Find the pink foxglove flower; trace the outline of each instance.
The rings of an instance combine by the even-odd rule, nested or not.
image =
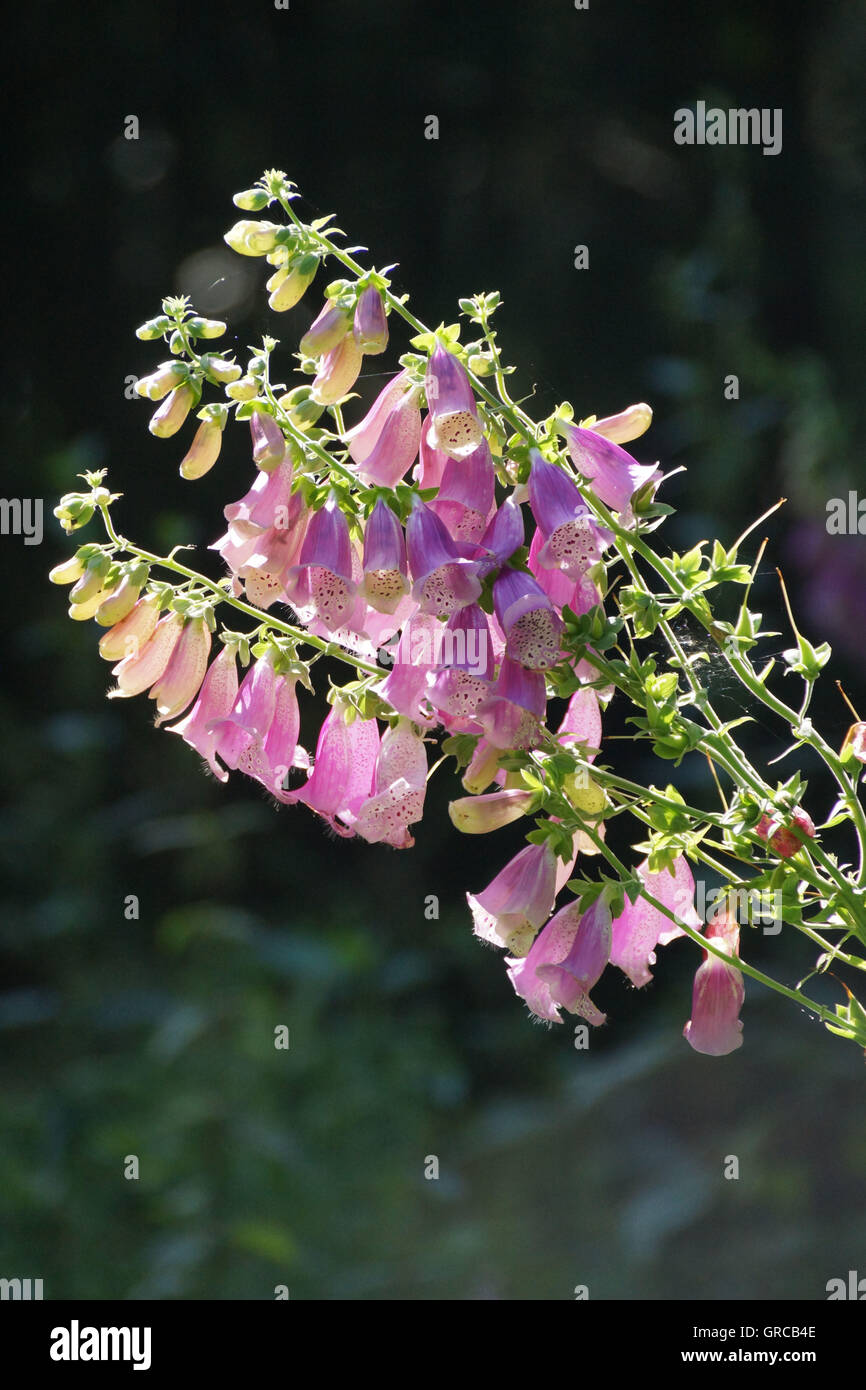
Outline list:
[[[413,471],[413,477],[419,489],[425,490],[439,487],[450,457],[442,450],[435,447],[429,440],[433,426],[432,416],[426,415],[420,432],[419,453],[419,460]]]
[[[99,642],[99,654],[103,659],[117,662],[138,654],[154,633],[159,617],[161,606],[160,598],[154,594],[147,594],[135,604],[130,613],[104,633]]]
[[[438,340],[428,362],[425,385],[428,408],[433,422],[427,441],[435,448],[443,451],[452,458],[466,458],[482,443],[483,435],[471,386],[464,368],[455,356],[447,351]]]
[[[443,473],[437,497],[429,505],[445,524],[454,539],[467,542],[478,541],[484,532],[494,504],[495,475],[488,444],[483,442],[464,459],[450,459]]]
[[[693,992],[692,1014],[683,1031],[684,1037],[696,1051],[713,1056],[727,1055],[742,1046],[742,1023],[738,1017],[744,1001],[743,972],[708,952],[704,952],[704,959],[696,973]],[[739,928],[733,916],[721,910],[707,923],[706,936],[734,958],[738,958]]]
[[[480,733],[481,728],[474,716],[478,706],[491,692],[494,668],[493,650],[487,617],[477,605],[471,604],[450,617],[443,632],[440,628],[442,666],[435,675],[428,676],[429,698],[451,733],[461,732]]]
[[[415,493],[406,529],[408,560],[414,582],[411,594],[422,612],[447,616],[476,601],[481,591],[480,562],[469,558],[461,544],[453,540],[442,522],[431,509],[423,504]]]
[[[615,512],[625,511],[634,493],[653,477],[660,477],[656,465],[641,465],[616,443],[591,429],[567,426],[565,433],[569,453],[576,469],[589,480],[594,494]]]
[[[560,569],[545,568],[539,561],[539,555],[545,544],[541,530],[535,529],[530,546],[528,564],[530,570],[557,609],[561,612],[566,605],[579,617],[602,603],[601,595],[597,587],[586,573],[574,579]]]
[[[347,837],[354,835],[352,824],[361,805],[370,797],[373,787],[373,778],[380,746],[380,737],[376,720],[347,719],[348,710],[338,701],[331,709],[320,730],[312,774],[294,797],[324,819],[340,836]]]
[[[611,938],[611,917],[609,908],[601,897],[581,915],[579,900],[574,900],[559,911],[542,930],[525,958],[506,960],[510,980],[516,993],[525,1000],[534,1015],[549,1022],[562,1023],[561,1008],[581,1017],[594,1026],[604,1023],[606,1016],[600,1012],[589,997],[589,993],[603,973],[609,957]]]
[[[295,793],[286,790],[284,784],[289,769],[294,766],[306,766],[307,757],[297,744],[299,717],[294,678],[276,674],[270,651],[252,665],[239,688],[229,712],[223,717],[217,716],[205,725],[205,733],[211,737],[210,760],[221,759],[229,769],[240,771],[258,781],[279,800],[290,803],[295,799]],[[217,694],[223,701],[227,692],[221,688]]]
[[[598,694],[593,688],[581,688],[571,696],[565,715],[557,733],[557,741],[567,746],[571,743],[580,743],[588,746],[590,762],[597,755],[593,750],[600,749],[602,734],[602,725]]]
[[[386,730],[383,736],[376,761],[372,793],[357,809],[355,819],[350,822],[356,833],[370,843],[386,843],[396,848],[409,848],[415,843],[407,828],[422,819],[427,776],[427,759],[425,746],[408,719],[401,718],[395,726]]]
[[[479,895],[466,894],[472,912],[475,934],[480,938],[508,950],[516,957],[524,956],[530,948],[533,938],[550,914],[556,891],[557,859],[548,840],[542,845],[530,844],[518,853]]]
[[[206,672],[211,643],[211,635],[203,618],[192,618],[186,622],[164,672],[148,693],[156,702],[157,714],[156,723],[157,727],[167,720],[175,718],[183,712],[199,692]]]
[[[117,689],[109,692],[109,698],[119,697],[124,698],[139,694],[156,683],[165,671],[183,629],[183,618],[177,613],[172,612],[163,617],[157,624],[151,636],[140,648],[123,659],[112,669],[112,673],[117,679]]]
[[[623,912],[613,921],[613,937],[610,957],[611,963],[621,969],[636,987],[642,987],[652,978],[649,966],[656,963],[656,946],[667,944],[684,934],[682,929],[641,895],[633,904],[626,898]],[[679,921],[700,931],[703,924],[694,907],[695,882],[686,860],[681,854],[675,861],[673,874],[667,868],[651,874],[646,859],[635,870],[646,891],[676,914]]]
[[[234,649],[226,645],[209,667],[197,698],[190,711],[179,723],[171,726],[167,732],[179,734],[205,761],[216,778],[222,782],[228,781],[228,772],[216,761],[215,752],[217,734],[214,725],[230,714],[238,692],[237,664]]]
[[[498,575],[493,588],[494,608],[505,637],[507,655],[520,664],[533,670],[542,671],[556,664],[560,656],[563,625],[550,600],[536,580],[527,572],[506,568]]]
[[[530,670],[506,656],[502,661],[496,683],[487,698],[477,707],[476,718],[483,728],[488,743],[501,750],[530,749],[536,746],[540,740],[540,727],[546,711],[546,691],[544,675],[539,671]]]
[[[577,488],[562,468],[546,462],[537,450],[533,450],[529,487],[531,509],[545,542],[538,552],[538,563],[544,568],[561,568],[572,580],[579,580],[587,570],[601,559],[603,547],[611,540],[610,534],[598,526]]]
[[[355,311],[353,332],[355,340],[360,350],[367,355],[378,355],[385,351],[389,336],[384,302],[380,291],[373,286],[368,286],[360,295]]]
[[[249,421],[252,444],[253,459],[259,469],[267,473],[272,473],[284,462],[286,455],[286,442],[282,431],[274,418],[263,410],[257,409],[249,416]]]
[[[422,426],[419,404],[420,388],[414,385],[405,369],[386,386],[362,421],[344,435],[352,460],[356,464],[359,477],[373,486],[395,487],[417,457]]]
[[[309,521],[298,564],[289,569],[285,578],[286,593],[302,622],[318,619],[331,631],[340,627],[351,613],[355,605],[357,586],[353,579],[352,550],[347,522],[333,495]]]
[[[403,531],[397,516],[383,499],[379,497],[366,523],[364,537],[363,580],[359,589],[369,604],[379,612],[393,614],[402,598],[408,593],[409,587],[407,576],[406,547]]]
[[[441,624],[431,615],[416,612],[404,627],[395,651],[391,672],[377,688],[382,697],[393,709],[425,727],[430,727],[437,722],[428,701],[428,675],[438,667],[438,646]]]
[[[352,334],[347,334],[337,345],[323,356],[312,385],[312,400],[321,405],[331,405],[341,400],[354,386],[363,364],[363,354]]]

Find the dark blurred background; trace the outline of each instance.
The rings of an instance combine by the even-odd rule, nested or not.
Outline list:
[[[662,953],[653,984],[638,994],[611,970],[596,994],[610,1021],[578,1052],[572,1029],[531,1027],[497,957],[472,939],[463,891],[480,889],[520,844],[520,830],[461,840],[444,813],[455,783],[434,784],[413,852],[332,840],[303,810],[274,812],[251,783],[207,781],[190,749],[153,728],[146,700],[108,704],[94,625],[72,625],[46,571],[72,550],[50,513],[82,468],[108,467],[121,528],[155,549],[217,538],[223,504],[246,491],[251,468],[241,440],[195,488],[177,477],[181,443],[151,438],[144,404],[125,400],[125,380],[159,358],[132,334],[167,292],[190,291],[199,310],[227,317],[240,348],[279,331],[286,360],[317,305],[314,292],[275,329],[265,306],[263,263],[234,258],[220,238],[237,215],[229,198],[275,164],[301,185],[306,216],[330,211],[379,266],[398,260],[397,285],[425,321],[453,320],[459,295],[501,288],[500,342],[538,416],[566,397],[582,415],[649,399],[657,415],[636,456],[686,468],[664,490],[679,510],[658,539],[680,548],[716,534],[728,543],[782,494],[789,503],[756,534],[771,537],[755,599],[788,644],[773,567],[783,566],[805,634],[835,647],[814,716],[838,746],[850,719],[831,682],[839,677],[866,711],[864,538],[826,535],[826,501],[862,484],[866,189],[866,9],[862,3],[595,4],[370,4],[249,1],[246,5],[35,6],[16,14],[8,44],[6,333],[4,495],[45,498],[45,542],[2,537],[9,632],[4,643],[3,911],[0,964],[0,1276],[43,1277],[46,1298],[270,1298],[281,1283],[298,1299],[570,1299],[580,1283],[597,1299],[823,1298],[827,1279],[866,1268],[864,1066],[858,1051],[776,997],[747,986],[744,1048],[724,1060],[695,1055],[683,1040],[696,953],[685,941]],[[783,109],[783,149],[675,146],[673,111],[701,98],[710,105]],[[749,959],[794,984],[815,957],[789,933],[743,941]],[[673,771],[614,743],[620,767],[711,797],[701,762]],[[757,717],[744,738],[762,760],[784,751],[782,732],[721,684],[719,708]],[[813,818],[828,816],[833,791],[808,763]],[[426,895],[439,896],[439,920],[424,920]],[[589,270],[572,268],[578,244],[589,246]],[[278,1024],[290,1028],[290,1050],[273,1048]],[[139,1180],[123,1178],[125,1156],[139,1157]],[[126,116],[139,117],[139,140],[123,139]],[[727,1155],[739,1157],[740,1179],[723,1179]],[[439,116],[439,141],[423,138],[429,114]],[[739,400],[724,399],[727,375],[739,376]],[[129,894],[140,898],[139,921],[123,915]]]

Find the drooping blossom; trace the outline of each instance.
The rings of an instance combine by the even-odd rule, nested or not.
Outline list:
[[[371,606],[380,612],[393,614],[402,598],[409,592],[405,538],[398,518],[383,499],[379,497],[366,523],[364,534],[363,575],[360,591]]]
[[[419,401],[420,388],[412,383],[408,371],[403,370],[385,386],[362,421],[343,435],[360,478],[372,486],[395,487],[417,457],[422,429]]]
[[[603,897],[599,897],[582,915],[577,898],[560,910],[541,931],[525,957],[505,961],[514,991],[525,1000],[532,1013],[546,1021],[561,1023],[561,1008],[581,1017],[594,1026],[604,1023],[606,1017],[590,999],[589,993],[603,973],[609,957],[611,941],[611,913]]]
[[[546,462],[538,450],[533,450],[529,484],[530,506],[543,539],[537,558],[541,567],[550,569],[559,567],[573,580],[579,580],[591,566],[601,560],[603,549],[610,541],[610,534],[598,526],[578,489],[562,468]]]
[[[371,795],[375,768],[380,746],[379,730],[376,719],[351,718],[352,711],[338,700],[331,709],[320,730],[312,773],[307,781],[294,795],[296,800],[305,804],[328,823],[340,836],[347,837],[354,835],[352,824],[360,807]]]
[[[185,624],[164,671],[149,692],[149,697],[155,700],[157,711],[156,726],[182,713],[197,695],[205,675],[211,643],[210,632],[203,618],[190,618]]]
[[[492,689],[494,662],[492,645],[487,617],[478,605],[471,604],[451,615],[441,634],[442,641],[439,670],[428,675],[428,692],[430,700],[451,732],[481,733],[481,727],[474,716],[479,704],[488,697]]]
[[[138,654],[153,634],[157,625],[161,608],[160,598],[156,594],[150,593],[139,599],[129,614],[104,633],[99,642],[99,654],[104,660],[118,661]]]
[[[556,664],[560,656],[563,624],[551,601],[531,574],[523,571],[506,568],[501,571],[493,586],[494,609],[505,636],[506,654],[516,662],[533,670],[542,671]]]
[[[429,440],[433,426],[432,416],[428,415],[424,417],[420,433],[419,446],[419,459],[413,470],[413,478],[420,490],[427,490],[439,487],[450,456],[441,449],[435,447]]]
[[[291,767],[304,767],[307,763],[306,753],[298,747],[299,715],[294,676],[276,674],[273,651],[269,651],[253,663],[238,690],[228,713],[209,722],[206,731],[214,741],[209,745],[212,758],[221,760],[229,769],[239,771],[259,782],[280,801],[292,803],[297,795],[283,785]]]
[[[385,351],[389,337],[386,313],[381,292],[371,284],[361,294],[356,305],[353,328],[354,338],[360,350],[366,355],[378,355]]]
[[[490,744],[502,750],[534,748],[540,740],[540,727],[546,711],[546,692],[544,675],[539,671],[530,670],[507,656],[502,661],[496,682],[489,694],[476,709],[475,716]]]
[[[310,327],[300,340],[299,349],[303,356],[318,358],[333,350],[352,329],[352,316],[327,299],[322,309]]]
[[[405,625],[394,653],[392,669],[386,678],[376,687],[377,691],[391,708],[422,726],[430,727],[437,722],[430,706],[428,696],[428,676],[439,664],[441,638],[440,633],[442,626],[434,616],[416,612]]]
[[[318,370],[312,384],[311,399],[321,405],[331,405],[341,400],[354,386],[363,364],[363,354],[353,334],[348,334],[320,359]]]
[[[684,934],[683,930],[641,894],[633,904],[627,897],[623,912],[614,920],[610,961],[625,973],[635,986],[642,987],[652,978],[649,966],[656,963],[656,946],[667,944]],[[703,924],[694,907],[695,886],[693,876],[685,858],[680,854],[674,862],[674,873],[665,868],[653,873],[649,872],[649,861],[645,860],[637,866],[636,872],[646,892],[674,912],[681,923],[701,931]]]
[[[445,349],[438,339],[428,361],[425,384],[428,409],[433,422],[428,438],[433,447],[443,451],[452,458],[466,458],[482,443],[483,433],[477,414],[477,407],[466,371],[456,357]]]
[[[409,848],[415,843],[407,827],[422,819],[427,776],[427,760],[425,746],[408,719],[403,718],[384,732],[378,752],[370,796],[362,802],[348,822],[359,836],[371,843],[385,842],[395,848]]]
[[[550,915],[556,892],[557,860],[548,840],[543,845],[529,844],[508,863],[483,891],[476,895],[466,894],[473,918],[475,935],[520,957],[527,953],[536,933]]]
[[[288,570],[285,577],[285,590],[301,621],[306,623],[317,617],[329,630],[338,629],[351,612],[355,603],[357,586],[353,578],[352,550],[347,521],[333,495],[309,520],[298,563]]]
[[[728,1055],[742,1045],[742,1023],[739,1016],[744,1000],[743,974],[740,970],[705,950],[704,958],[695,975],[691,1016],[682,1033],[694,1050],[712,1056]],[[707,924],[705,936],[716,943],[732,958],[738,958],[739,927],[733,915],[726,911],[718,910]]]
[[[591,429],[568,425],[565,431],[568,450],[576,469],[589,480],[592,490],[599,499],[616,512],[624,512],[633,495],[653,477],[660,477],[655,464],[641,465],[618,444]]]
[[[263,410],[256,408],[249,417],[253,459],[259,469],[270,474],[280,467],[286,457],[286,442],[282,431],[274,418]]]
[[[464,546],[453,540],[444,524],[429,507],[425,506],[415,494],[406,529],[408,559],[413,582],[412,595],[422,612],[446,616],[475,601],[481,593],[480,562],[466,555]]]
[[[519,788],[512,788],[490,793],[459,798],[449,803],[449,816],[456,828],[465,834],[484,834],[503,827],[528,814],[537,804],[537,794],[530,790]]]
[[[444,523],[454,540],[470,542],[479,540],[484,532],[494,505],[495,475],[488,444],[484,439],[478,447],[464,459],[450,459],[444,470],[437,496],[429,505]]]
[[[109,698],[125,698],[140,694],[158,681],[167,667],[175,646],[180,637],[184,621],[180,614],[172,612],[162,618],[156,625],[152,634],[139,648],[135,648],[111,670],[117,681],[117,688],[109,692]]]
[[[229,774],[216,759],[215,752],[217,737],[216,723],[229,717],[238,693],[237,663],[234,648],[226,644],[209,667],[196,700],[188,714],[178,723],[171,726],[167,732],[178,734],[201,755],[216,778],[222,782],[227,781]]]

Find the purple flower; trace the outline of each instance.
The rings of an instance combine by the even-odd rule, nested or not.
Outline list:
[[[507,497],[491,518],[478,546],[489,555],[489,570],[502,567],[524,543],[525,535],[523,513],[521,507],[512,494]]]
[[[438,656],[441,666],[437,673],[428,675],[429,699],[443,717],[443,721],[452,732],[482,732],[474,717],[477,706],[490,694],[494,668],[494,658],[487,617],[477,605],[471,604],[453,614],[437,635],[440,639]]]
[[[249,416],[249,421],[252,444],[253,459],[259,469],[267,473],[271,473],[278,469],[286,457],[286,444],[284,435],[274,418],[265,412],[257,409]]]
[[[415,843],[407,828],[422,819],[427,776],[427,760],[425,746],[408,719],[401,718],[395,726],[387,729],[382,738],[376,762],[371,795],[357,808],[356,817],[352,824],[355,832],[370,843],[386,843],[396,848],[409,848]]]
[[[316,617],[330,631],[338,629],[354,609],[358,587],[353,580],[352,551],[347,522],[335,498],[331,496],[323,507],[315,513],[309,522],[300,555],[300,562],[288,570],[285,579],[286,592],[301,621],[307,623]]]
[[[598,526],[576,486],[562,469],[545,461],[537,450],[533,450],[529,487],[531,509],[545,542],[538,552],[538,563],[544,568],[561,568],[572,580],[578,580],[590,567],[601,559],[602,550],[612,537]]]
[[[299,349],[303,356],[315,358],[320,357],[334,349],[352,328],[352,317],[327,299],[325,304],[310,328],[300,340]]]
[[[434,615],[449,615],[476,600],[481,593],[480,564],[465,554],[466,547],[453,540],[444,524],[429,507],[425,506],[415,494],[406,529],[408,560],[414,582],[412,594],[421,611]]]
[[[744,986],[742,972],[709,952],[704,952],[704,960],[695,975],[691,1018],[684,1027],[683,1036],[696,1051],[713,1056],[727,1055],[742,1045],[742,1023],[738,1017],[744,1001]],[[707,925],[706,938],[714,941],[732,957],[738,958],[739,928],[734,918],[724,912],[717,912]]]
[[[420,389],[412,384],[405,370],[384,389],[365,418],[343,437],[349,444],[350,455],[356,465],[359,477],[372,485],[393,488],[403,477],[417,456],[421,431],[421,415],[418,403]]]
[[[470,542],[478,541],[484,531],[494,505],[495,476],[489,448],[485,440],[464,459],[449,459],[443,473],[437,497],[429,505],[445,524],[454,540]]]
[[[549,916],[556,893],[556,857],[548,841],[542,845],[530,844],[517,854],[478,896],[466,895],[473,916],[474,932],[478,937],[510,951],[516,957],[525,956],[536,933]]]
[[[435,447],[429,440],[433,424],[432,416],[426,415],[423,421],[420,434],[419,461],[413,470],[413,476],[420,490],[436,488],[440,486],[445,468],[450,457],[442,450]]]
[[[432,615],[416,612],[403,628],[395,653],[392,671],[376,689],[393,709],[426,728],[436,723],[427,699],[427,676],[438,664],[436,644],[442,626]]]
[[[389,336],[384,302],[380,291],[373,286],[368,286],[359,297],[354,316],[354,338],[360,350],[366,355],[378,355],[385,351]]]
[[[506,568],[498,575],[493,588],[494,608],[505,637],[507,655],[520,664],[535,670],[544,670],[556,664],[560,656],[563,625],[550,600],[533,576],[523,571]]]
[[[539,561],[539,554],[544,546],[544,538],[540,530],[535,529],[530,546],[528,564],[530,570],[560,613],[566,605],[579,617],[602,603],[601,593],[586,573],[575,580],[558,568],[545,568]]]
[[[178,723],[171,726],[167,732],[179,734],[207,763],[216,778],[223,782],[228,781],[228,774],[215,758],[217,735],[214,725],[229,716],[238,693],[237,665],[234,649],[226,645],[210,665],[198,696],[190,712]]]
[[[601,1025],[606,1019],[589,998],[589,992],[601,976],[607,963],[611,945],[611,918],[608,906],[601,897],[582,915],[578,899],[573,901],[557,913],[540,933],[525,958],[506,960],[510,980],[516,993],[525,1000],[534,1015],[549,1022],[562,1023],[560,1008],[582,1017],[592,1025]]]
[[[401,600],[408,592],[405,537],[398,518],[383,499],[379,497],[365,525],[363,565],[364,576],[360,591],[375,610],[384,613],[393,614]]]
[[[576,469],[591,482],[592,490],[600,500],[617,512],[625,511],[633,494],[652,478],[658,476],[656,465],[641,465],[616,443],[591,429],[568,425],[565,432],[568,450]]]
[[[542,672],[527,669],[506,656],[502,662],[495,686],[490,694],[477,708],[476,717],[483,729],[489,744],[501,750],[528,749],[535,747],[540,740],[540,725],[546,710],[546,688]]]
[[[428,407],[433,423],[428,438],[433,447],[443,451],[451,458],[466,458],[482,443],[483,433],[477,415],[477,407],[467,374],[458,359],[446,350],[437,340],[427,366],[425,389]]]
[[[685,933],[642,895],[633,903],[626,899],[624,910],[614,921],[610,962],[622,970],[636,987],[641,987],[650,981],[651,973],[648,967],[656,962],[656,945],[665,945]],[[646,891],[676,914],[680,921],[699,930],[703,925],[694,908],[695,884],[686,859],[681,855],[675,860],[673,873],[666,869],[651,874],[646,859],[635,870]]]
[[[320,730],[312,774],[294,797],[328,822],[339,835],[347,837],[355,834],[352,824],[358,810],[369,797],[373,788],[373,777],[380,746],[380,737],[376,720],[347,719],[352,712],[338,701],[331,709]]]
[[[284,789],[284,780],[291,766],[306,766],[307,756],[298,746],[299,717],[294,678],[276,675],[270,651],[252,665],[240,686],[230,711],[225,717],[212,720],[205,730],[212,736],[211,758],[218,757],[230,769],[240,771],[258,781],[279,800],[289,803],[295,800],[296,794]]]

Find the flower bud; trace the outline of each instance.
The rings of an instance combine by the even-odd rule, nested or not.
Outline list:
[[[805,838],[814,838],[815,826],[808,814],[801,808],[797,808],[793,812],[787,825],[777,818],[772,819],[766,815],[762,816],[755,828],[755,832],[760,838],[769,842],[769,847],[782,858],[791,857],[801,849]]]
[[[150,432],[160,438],[172,437],[181,428],[195,400],[195,392],[189,384],[175,388],[154,414],[149,423]]]
[[[263,210],[268,204],[270,200],[269,194],[265,190],[252,188],[238,193],[233,196],[233,202],[240,210],[255,212]]]
[[[267,282],[270,291],[269,306],[274,312],[284,312],[298,303],[314,278],[318,268],[318,257],[311,253],[303,257],[289,270],[283,274],[279,271]],[[277,276],[282,276],[276,284]]]
[[[280,228],[274,224],[255,220],[240,220],[224,236],[225,242],[239,254],[255,257],[263,256],[272,251],[276,243],[276,233]]]
[[[303,356],[317,358],[334,349],[352,328],[352,318],[330,301],[326,301],[322,310],[300,342],[299,349]]]
[[[54,567],[49,573],[50,582],[60,585],[76,583],[84,575],[84,564],[77,554]]]
[[[312,399],[320,404],[331,405],[342,399],[351,389],[358,377],[363,361],[363,354],[352,334],[346,334],[336,347],[324,355],[320,362],[319,370],[313,382]]]
[[[652,421],[652,408],[644,403],[638,403],[611,417],[606,417],[593,423],[590,428],[597,434],[601,434],[615,443],[625,443],[640,437],[649,427]]]
[[[452,822],[460,832],[470,834],[484,834],[500,828],[532,812],[537,806],[538,798],[535,792],[525,789],[499,791],[483,795],[460,798],[449,803],[449,815]]]
[[[203,354],[200,360],[201,365],[210,378],[223,385],[235,382],[242,377],[242,369],[237,363],[229,362],[221,357],[210,354]]]
[[[160,365],[157,371],[139,379],[135,387],[136,394],[153,401],[160,401],[172,390],[186,381],[189,374],[187,364],[177,361],[171,361]]]
[[[213,339],[223,336],[227,330],[227,326],[224,322],[196,316],[189,320],[186,326],[189,332],[194,336],[209,339]]]
[[[262,471],[270,473],[277,469],[285,458],[286,452],[285,438],[279,426],[273,417],[260,410],[255,410],[249,420],[252,441],[254,462]]]
[[[108,693],[110,698],[125,698],[141,693],[158,681],[165,672],[183,628],[183,617],[173,612],[164,617],[157,625],[152,635],[137,653],[124,658],[113,669],[112,674],[118,678],[118,688]]]
[[[179,470],[182,477],[191,480],[204,476],[215,463],[220,453],[225,416],[221,418],[212,416],[202,420],[187,453],[181,463]]]
[[[69,595],[69,600],[72,605],[77,605],[88,601],[103,588],[111,563],[108,556],[100,552],[89,560],[84,568],[83,574],[75,584]]]
[[[58,519],[67,535],[77,530],[85,526],[93,516],[95,508],[89,497],[82,494],[66,494],[52,511]]]
[[[113,593],[102,601],[95,614],[96,622],[103,627],[113,627],[129,615],[137,603],[142,588],[148,577],[148,566],[137,566],[133,573],[125,576]]]
[[[157,339],[169,331],[172,325],[172,321],[166,314],[146,322],[136,330],[136,336],[141,340],[147,341]]]
[[[380,291],[373,286],[369,286],[361,294],[356,307],[354,319],[354,338],[361,351],[368,355],[379,355],[386,349],[389,336],[384,302]]]
[[[225,394],[233,400],[246,401],[255,398],[259,392],[258,384],[250,375],[245,375],[225,387]]]
[[[130,656],[137,654],[148,641],[156,628],[161,606],[160,598],[155,594],[148,594],[137,602],[129,614],[118,622],[99,639],[99,654],[103,659],[116,662]]]

